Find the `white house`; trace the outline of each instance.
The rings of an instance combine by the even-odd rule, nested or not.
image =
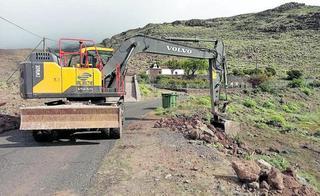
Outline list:
[[[160,66],[156,64],[152,64],[152,66],[150,66],[150,67],[146,72],[146,74],[151,75],[155,75],[153,74],[160,75],[176,75],[180,76],[185,74],[183,73],[185,73],[183,69],[172,69],[164,68],[160,68]]]
[[[170,70],[172,71],[172,75],[184,75],[185,73],[183,69],[173,69],[175,70]]]
[[[161,75],[172,75],[172,70],[170,69],[161,69]]]

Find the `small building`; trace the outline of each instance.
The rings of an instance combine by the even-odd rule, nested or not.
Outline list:
[[[161,75],[172,75],[172,70],[170,69],[161,69]]]
[[[183,69],[175,69],[172,71],[172,75],[184,75],[185,73]]]
[[[183,76],[185,73],[186,72],[182,69],[174,69],[164,68],[160,68],[160,66],[156,64],[153,64],[146,72],[147,75],[149,75],[150,80],[153,81],[155,80],[157,76],[161,75],[168,76]]]

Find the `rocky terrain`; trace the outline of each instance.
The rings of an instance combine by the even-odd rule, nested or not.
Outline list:
[[[0,49],[0,60],[1,58],[0,67],[0,115],[0,133],[4,131],[16,129],[19,124],[18,115],[19,117],[19,110],[18,112],[19,107],[25,103],[21,98],[19,94],[19,86],[18,82],[19,80],[18,75],[18,71],[16,72],[19,63],[22,62],[31,51],[30,49],[26,49],[8,50]]]
[[[186,139],[193,140],[202,140],[205,144],[219,146],[217,149],[221,152],[230,157],[228,161],[232,161],[232,167],[239,179],[239,181],[243,183],[242,190],[247,190],[250,192],[255,192],[261,195],[275,194],[292,195],[316,195],[316,192],[308,185],[304,179],[296,175],[296,171],[289,167],[282,172],[271,164],[262,159],[254,161],[252,160],[245,160],[247,156],[255,152],[255,150],[247,146],[246,142],[242,142],[233,138],[232,135],[227,135],[226,132],[209,124],[203,123],[202,119],[198,114],[190,117],[183,116],[179,116],[175,118],[159,119],[154,125],[155,128],[170,128],[171,131],[176,131],[183,134]]]

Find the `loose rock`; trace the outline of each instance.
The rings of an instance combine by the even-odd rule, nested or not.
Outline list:
[[[232,167],[241,181],[246,182],[253,182],[258,180],[261,169],[260,168],[254,161],[233,161],[232,163]]]
[[[258,182],[251,182],[253,183],[249,183],[248,186],[250,188],[254,189],[255,190],[259,189],[260,186]]]
[[[172,175],[171,174],[167,174],[165,177],[165,179],[171,179],[172,177]]]
[[[270,188],[269,184],[265,181],[262,181],[260,184],[260,188],[263,189],[269,190]]]
[[[260,167],[262,169],[266,169],[264,170],[270,171],[272,169],[272,165],[265,161],[266,160],[260,159],[257,161],[257,163]]]
[[[283,175],[282,174],[279,170],[274,167],[272,167],[271,171],[269,173],[268,178],[268,182],[270,186],[276,189],[280,190],[284,189],[283,179]]]

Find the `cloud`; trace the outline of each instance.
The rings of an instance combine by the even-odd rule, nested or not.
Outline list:
[[[0,12],[3,17],[7,18],[28,29],[39,34],[56,39],[63,37],[77,37],[94,39],[98,42],[105,38],[129,29],[143,26],[150,23],[170,22],[176,20],[198,18],[202,19],[229,16],[252,12],[256,12],[275,7],[293,0],[270,0],[266,1],[256,0],[163,0],[159,1],[151,0],[71,0],[11,0],[1,2]],[[14,48],[33,47],[39,39],[27,34],[3,21],[0,21],[0,48]],[[319,0],[300,0],[297,2],[303,2],[307,4],[320,5]]]

